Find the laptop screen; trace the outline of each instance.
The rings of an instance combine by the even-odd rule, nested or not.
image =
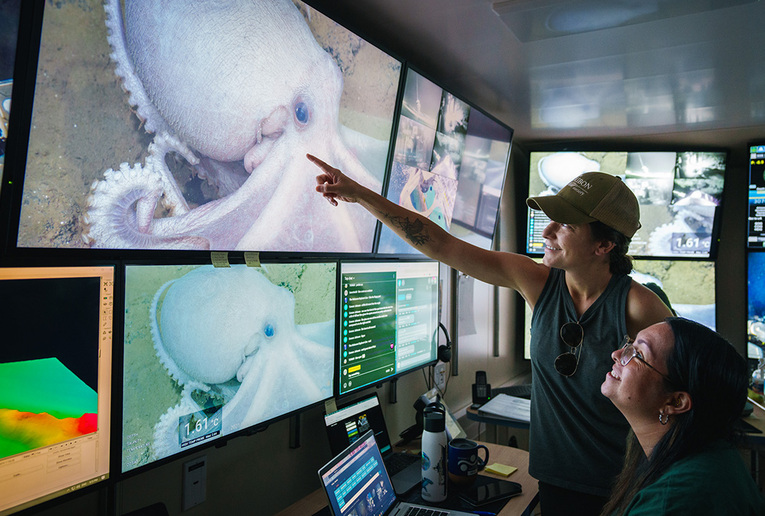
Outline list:
[[[369,430],[373,430],[378,446],[384,456],[392,452],[390,439],[388,434],[379,400],[377,394],[369,396],[342,407],[336,411],[324,416],[331,450],[333,454],[338,454]]]
[[[397,500],[389,477],[384,467],[381,454],[371,431],[366,433],[318,471],[334,516],[356,516],[369,515],[378,516],[384,514]]]

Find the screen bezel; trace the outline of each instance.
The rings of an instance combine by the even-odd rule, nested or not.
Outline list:
[[[453,93],[420,69],[407,61],[402,71],[394,125],[389,148],[389,157],[381,195],[388,198],[395,159],[395,153],[402,115],[404,95],[408,76],[411,71],[441,89],[442,93],[447,93],[459,101],[469,106],[471,111],[476,110],[483,116],[509,133],[508,151],[505,157],[504,170],[500,187],[493,230],[491,236],[482,234],[457,222],[458,226],[470,232],[470,236],[488,240],[486,249],[493,249],[498,235],[498,230],[501,214],[501,207],[504,190],[508,179],[511,156],[513,145],[514,129],[502,122],[473,103]],[[396,252],[384,253],[380,251],[381,238],[384,226],[379,222],[375,240],[374,254],[383,257],[401,257],[412,258],[424,256],[413,248],[409,247],[407,252]],[[453,234],[450,227],[449,233]],[[454,218],[451,223],[455,223]],[[393,233],[388,229],[388,233]]]
[[[99,416],[99,428],[103,423],[106,428],[102,437],[107,442],[98,449],[105,453],[106,467],[101,479],[96,478],[79,482],[67,488],[50,492],[7,509],[9,514],[35,507],[36,510],[55,505],[73,497],[112,485],[115,481],[115,475],[112,467],[114,458],[113,449],[115,430],[115,358],[119,353],[119,347],[115,346],[114,333],[118,313],[114,303],[119,291],[118,283],[119,267],[115,262],[93,261],[86,263],[78,261],[57,260],[54,264],[51,260],[24,259],[26,260],[3,260],[1,271],[17,271],[27,279],[38,278],[100,278],[102,294],[100,299],[101,309],[99,316],[100,338],[100,348],[99,367],[104,366],[104,374],[99,373],[98,383],[99,387],[99,414],[103,409],[107,414],[104,422]],[[103,318],[109,316],[109,307],[111,311],[111,320],[107,321]],[[103,400],[100,392],[106,392]]]
[[[337,311],[337,319],[338,323],[335,354],[335,379],[334,384],[335,399],[344,400],[349,396],[355,396],[372,387],[378,388],[391,380],[395,380],[409,373],[435,365],[438,361],[438,325],[436,329],[435,338],[433,342],[433,359],[423,363],[406,369],[372,382],[341,392],[340,385],[340,376],[342,367],[341,358],[342,327],[340,323],[342,306],[342,273],[344,264],[376,264],[393,266],[397,264],[430,263],[436,264],[438,289],[437,310],[437,320],[440,316],[442,300],[440,295],[441,273],[440,262],[431,259],[407,256],[400,258],[384,258],[376,257],[370,260],[356,259],[341,259],[338,269]]]
[[[699,254],[679,255],[657,255],[631,254],[634,258],[647,259],[682,260],[715,260],[719,251],[720,237],[724,207],[727,200],[730,180],[730,151],[726,148],[692,146],[682,145],[661,145],[651,146],[604,144],[588,143],[554,144],[533,144],[529,146],[526,153],[527,161],[524,173],[517,174],[516,186],[527,198],[531,195],[529,191],[531,174],[531,155],[537,153],[580,152],[647,153],[717,153],[725,155],[724,185],[719,204],[715,208],[711,237],[710,250],[708,255]],[[527,207],[525,202],[518,204],[517,217],[523,224],[518,235],[517,245],[523,254],[534,257],[541,257],[544,253],[531,253],[527,252],[528,230],[529,224]]]
[[[0,245],[8,256],[29,256],[57,254],[88,259],[120,259],[125,256],[129,258],[170,252],[179,256],[198,254],[202,256],[209,255],[210,250],[181,249],[164,251],[157,248],[124,248],[34,247],[30,245],[19,246],[18,240],[24,200],[23,196],[35,96],[35,88],[45,12],[49,8],[43,0],[30,0],[22,2],[21,26],[32,29],[19,32],[14,74],[14,107],[9,126],[9,136],[6,153],[3,182],[0,191],[0,215],[8,217],[0,225]],[[384,163],[380,163],[381,182],[384,186],[392,154],[392,138],[396,131],[401,88],[407,64],[403,58],[379,40],[356,27],[352,20],[333,12],[331,8],[310,0],[301,0],[305,6],[327,18],[400,64],[398,82],[392,107],[390,133],[387,137],[387,151]],[[300,250],[284,251],[275,248],[264,252],[279,255],[325,255],[329,256],[358,255],[374,255],[380,224],[370,216],[371,234],[368,243],[370,247],[354,251],[330,250]],[[239,249],[221,249],[222,252],[237,252]],[[119,168],[118,158],[111,168]]]
[[[335,390],[335,360],[333,355],[332,388],[327,396],[310,404],[296,408],[280,415],[239,430],[184,449],[179,452],[157,459],[145,464],[123,471],[123,443],[124,373],[124,341],[125,285],[126,271],[128,266],[176,266],[180,265],[201,266],[213,264],[208,253],[206,257],[195,253],[182,260],[166,254],[162,257],[152,258],[137,258],[121,261],[121,290],[116,300],[120,306],[114,308],[123,318],[115,329],[115,338],[121,343],[119,352],[115,358],[114,416],[112,444],[112,475],[118,478],[128,478],[172,462],[209,448],[225,446],[228,442],[239,437],[249,436],[267,430],[272,424],[298,416],[303,412],[324,405],[326,401],[333,397]],[[273,264],[322,263],[335,264],[335,286],[339,281],[339,259],[325,256],[298,257],[294,256],[265,257],[261,254],[258,262],[266,266]],[[248,258],[237,254],[222,258],[217,264],[224,267],[226,263],[233,265],[244,265],[257,266],[256,256]],[[333,333],[335,345],[338,337],[337,319],[339,298],[335,295],[334,304],[335,323]]]

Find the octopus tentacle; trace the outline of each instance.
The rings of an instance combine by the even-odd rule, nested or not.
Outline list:
[[[122,163],[118,170],[109,169],[104,174],[104,179],[93,181],[87,201],[87,209],[83,215],[84,229],[82,238],[86,244],[106,248],[136,248],[140,249],[155,248],[209,248],[209,243],[206,238],[191,236],[180,237],[174,236],[160,236],[152,233],[152,225],[157,205],[161,203],[163,208],[172,210],[174,206],[169,206],[164,195],[166,187],[164,178],[154,170],[154,166],[147,167],[137,164],[131,167],[128,163]]]
[[[175,136],[163,131],[156,135],[149,147],[149,155],[146,159],[146,164],[152,171],[156,172],[162,182],[166,205],[169,207],[173,216],[188,213],[190,209],[177,182],[174,178],[165,161],[165,156],[170,152],[176,152],[182,155],[184,159],[192,165],[196,165],[200,161],[190,149]]]
[[[130,105],[135,107],[137,115],[144,123],[144,127],[147,132],[169,131],[169,126],[153,104],[136,74],[127,50],[126,36],[124,26],[122,6],[120,0],[107,0],[104,6],[106,15],[107,39],[112,50],[110,57],[116,63],[115,73],[123,80],[123,88],[128,92]]]

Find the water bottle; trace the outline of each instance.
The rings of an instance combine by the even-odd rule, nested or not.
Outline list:
[[[421,497],[428,502],[441,502],[447,498],[447,448],[448,444],[445,426],[445,407],[441,404],[436,402],[428,405],[423,409],[423,422],[424,430],[422,436],[422,486]]]
[[[760,358],[759,360],[758,367],[753,371],[752,376],[751,388],[753,392],[757,395],[763,395],[765,380],[765,358]]]

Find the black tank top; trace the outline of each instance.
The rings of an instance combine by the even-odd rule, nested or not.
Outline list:
[[[620,344],[626,332],[626,301],[632,279],[625,275],[613,276],[603,293],[579,318],[565,281],[565,271],[552,268],[547,282],[533,311],[531,327],[532,394],[531,399],[530,454],[530,473],[534,478],[557,486],[600,496],[608,496],[615,477],[622,468],[626,437],[629,427],[623,416],[599,390],[613,363],[611,354]],[[560,354],[572,350],[560,339],[559,330],[564,323],[578,320],[585,331],[577,370],[572,377],[562,376],[554,367],[555,358]]]

